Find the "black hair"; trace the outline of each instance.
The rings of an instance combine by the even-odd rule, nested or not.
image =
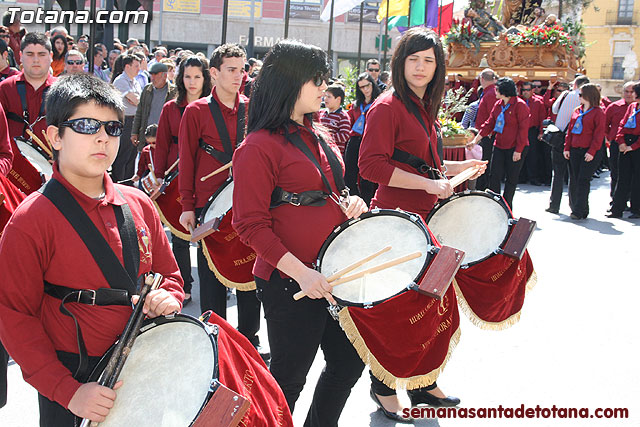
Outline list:
[[[319,47],[292,40],[282,40],[274,45],[266,55],[261,70],[254,82],[248,121],[248,132],[266,129],[273,131],[284,128],[291,120],[291,116],[303,85],[314,78],[319,74],[328,75],[330,68],[326,53]]]
[[[435,120],[438,116],[439,111],[444,90],[444,85],[446,73],[445,58],[441,42],[439,36],[433,31],[428,29],[415,27],[406,31],[395,49],[392,59],[392,81],[395,92],[407,107],[411,101],[411,91],[405,78],[404,74],[405,62],[406,58],[418,52],[430,49],[434,50],[437,67],[431,80],[428,84],[424,95],[422,101],[431,118]]]
[[[377,59],[373,58],[367,60],[366,65],[368,69],[369,65],[372,65],[377,64],[375,65],[380,65],[380,63]]]
[[[29,45],[35,44],[40,45],[44,47],[50,52],[52,51],[51,43],[45,34],[41,33],[33,32],[28,32],[22,40],[20,48],[21,52]]]
[[[508,97],[512,97],[517,96],[517,91],[516,86],[514,82],[511,78],[507,77],[501,77],[496,83],[496,90],[503,96]]]
[[[366,100],[365,96],[361,90],[359,86],[359,81],[367,80],[372,86],[372,91],[370,103],[374,101],[381,93],[381,89],[375,81],[367,72],[362,72],[358,77],[356,81],[356,85],[355,90],[356,100],[355,104],[357,108],[361,105],[365,105]]]
[[[210,67],[220,70],[220,66],[222,65],[224,58],[231,58],[233,57],[246,58],[246,52],[244,48],[238,44],[223,44],[215,49],[210,59],[209,63]]]
[[[152,124],[150,126],[149,124],[145,130],[145,137],[156,137],[157,135],[158,124]]]
[[[65,58],[68,48],[67,41],[65,36],[61,34],[59,34],[54,37],[51,41],[53,56],[53,60],[58,60],[61,58]],[[57,39],[61,39],[63,42],[64,47],[62,52],[58,53],[57,49],[55,47],[55,43]]]
[[[202,91],[200,97],[208,96],[212,90],[212,85],[211,76],[209,72],[209,67],[206,60],[194,55],[193,55],[181,60],[176,78],[176,82],[178,94],[176,100],[176,104],[179,105],[187,98],[187,91],[183,81],[186,67],[198,67],[201,69],[204,79]]]
[[[8,11],[4,12],[4,13],[2,17],[2,25],[6,27],[8,27],[12,25],[13,23],[12,19],[11,21],[12,12]]]
[[[8,51],[8,46],[6,42],[4,40],[0,39],[0,55]]]
[[[93,102],[100,106],[109,108],[115,112],[120,121],[124,121],[124,109],[121,93],[109,84],[91,74],[83,73],[63,75],[49,89],[46,98],[46,117],[47,125],[59,127],[58,133],[62,136],[66,128],[59,125],[68,120],[80,106]],[[54,160],[57,160],[58,152],[54,150]]]
[[[338,84],[333,84],[329,86],[328,86],[326,90],[326,92],[328,92],[332,94],[335,98],[341,98],[341,105],[344,100],[345,96],[344,87]]]
[[[116,78],[121,74],[122,74],[124,70],[123,59],[126,54],[122,53],[114,60],[114,61],[111,78],[111,83],[113,83]]]
[[[577,88],[580,88],[584,85],[590,83],[590,81],[588,77],[583,75],[579,75],[575,80],[575,83]]]
[[[122,58],[122,68],[124,69],[125,66],[131,64],[135,61],[141,61],[140,57],[138,55],[132,54],[125,54]]]
[[[640,82],[633,84],[633,89],[637,98],[640,99]]]

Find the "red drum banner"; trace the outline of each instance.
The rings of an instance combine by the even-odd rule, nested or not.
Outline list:
[[[11,183],[4,175],[0,174],[0,199],[3,199],[0,202],[0,238],[2,233],[12,214],[22,200],[26,197],[25,194],[18,190],[18,188]]]
[[[483,329],[496,330],[506,329],[519,321],[520,315],[526,292],[535,286],[537,279],[529,254],[527,250],[520,260],[502,255],[496,255],[466,269],[460,269],[456,275],[453,283],[457,294],[460,306],[472,323]]]
[[[374,375],[389,387],[394,388],[414,389],[432,384],[442,371],[458,342],[460,337],[458,308],[454,290],[451,286],[440,301],[413,291],[407,291],[383,303],[370,308],[346,307],[339,312],[340,324],[361,358],[371,369]]]
[[[163,194],[160,195],[154,202],[162,222],[170,229],[173,234],[182,239],[189,241],[191,237],[189,232],[179,223],[179,218],[182,212],[182,207],[180,203],[181,197],[178,190],[178,180],[174,179],[166,188]]]

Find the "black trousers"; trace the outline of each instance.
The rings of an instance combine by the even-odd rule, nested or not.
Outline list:
[[[612,213],[622,213],[625,209],[628,195],[630,195],[631,209],[633,213],[640,213],[640,150],[633,150],[619,155],[618,160],[618,180],[614,195],[614,201],[612,209]]]
[[[8,365],[9,355],[0,341],[0,408],[5,407],[7,400],[7,395],[8,380],[7,376],[8,372]]]
[[[77,419],[79,424],[80,419],[76,417],[68,410],[56,402],[50,400],[38,393],[38,400],[40,415],[40,427],[74,427]],[[58,358],[67,369],[74,373],[77,368],[80,357],[76,354],[57,351]],[[89,357],[89,374],[94,369],[101,359],[100,357]],[[84,378],[77,378],[78,382],[85,383],[88,381],[88,376]]]
[[[376,377],[375,377],[371,371],[369,371],[371,382],[371,390],[376,394],[380,396],[390,396],[396,394],[396,390],[391,388],[386,385]],[[432,390],[437,387],[436,381],[428,386],[412,390],[407,390],[407,394],[410,396],[420,394],[426,391]]]
[[[328,313],[326,300],[304,298],[298,301],[293,301],[293,296],[301,287],[291,279],[283,279],[276,269],[268,282],[256,277],[259,297],[264,306],[271,352],[271,372],[283,391],[291,412],[305,384],[307,375],[317,353],[318,347],[322,349],[326,363],[317,383],[310,408],[304,426],[332,427],[338,425],[338,420],[353,386],[361,375],[364,365],[339,325]]]
[[[172,239],[172,250],[184,282],[184,292],[191,294],[193,278],[191,272],[190,244],[189,242],[178,237],[172,233],[171,237]]]
[[[616,186],[618,179],[618,163],[619,151],[618,144],[615,140],[610,142],[609,153],[609,164],[611,183],[611,189],[610,194],[613,201]]]
[[[476,187],[477,190],[483,191],[490,187],[491,163],[493,148],[493,137],[483,137],[479,144],[482,148],[483,151],[482,160],[485,160],[489,162],[487,166],[487,172],[477,178]]]
[[[584,157],[587,152],[588,148],[571,148],[570,156],[569,202],[572,213],[580,217],[587,217],[589,213],[589,208],[588,199],[590,191],[590,184],[593,174],[600,165],[601,158],[601,152],[597,151],[591,162],[585,162]]]
[[[350,194],[359,196],[369,205],[377,188],[376,184],[360,177],[358,164],[359,152],[362,137],[358,135],[359,136],[352,136],[347,143],[344,156],[345,168],[345,184],[350,190]]]
[[[112,166],[112,179],[116,182],[132,178],[135,172],[135,160],[138,153],[136,147],[132,144],[130,140],[134,116],[125,116],[124,127],[123,132],[120,138],[120,142],[118,152],[115,160]]]
[[[197,264],[200,287],[200,305],[202,313],[210,309],[218,315],[226,319],[227,307],[227,287],[222,284],[217,278],[214,273],[209,267],[207,260],[203,252],[201,243],[199,243],[197,253]],[[260,301],[257,299],[255,290],[251,291],[236,291],[238,314],[238,331],[244,335],[254,345],[259,345],[259,339],[257,335],[260,325]],[[200,215],[202,208],[196,208],[195,213],[197,219]]]
[[[489,188],[494,192],[500,194],[501,190],[501,182],[503,178],[506,178],[504,189],[503,196],[508,205],[513,209],[513,199],[518,182],[519,174],[528,152],[528,147],[525,147],[522,153],[521,158],[518,162],[513,162],[513,154],[516,148],[508,149],[501,149],[493,146],[493,151],[491,163],[490,184]]]
[[[547,145],[538,140],[539,128],[537,127],[531,127],[528,131],[529,151],[524,161],[524,165],[522,168],[521,173],[526,170],[526,179],[531,183],[535,182],[540,183],[544,182],[543,171],[542,145]]]
[[[551,151],[551,155],[553,170],[553,174],[550,201],[549,207],[553,209],[559,209],[564,187],[565,177],[568,173],[568,168],[569,162],[563,157],[563,152],[554,149]]]

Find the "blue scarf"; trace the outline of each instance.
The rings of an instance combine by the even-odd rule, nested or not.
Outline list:
[[[365,107],[363,107],[362,103],[359,107],[361,113],[360,115],[354,124],[351,130],[361,135],[363,134],[365,123],[365,114],[371,106],[372,102]]]
[[[494,131],[498,133],[502,134],[504,129],[505,123],[505,113],[508,108],[512,105],[510,104],[505,105],[507,106],[502,107],[502,109],[499,115],[496,120],[494,128]]]
[[[640,109],[636,109],[634,113],[628,119],[624,126],[624,128],[635,129],[637,124],[636,123],[636,116],[640,111]]]
[[[576,120],[572,129],[571,133],[574,134],[578,135],[582,133],[583,129],[583,124],[582,119],[583,121],[583,116],[590,112],[593,108],[589,108],[588,110],[580,114]]]

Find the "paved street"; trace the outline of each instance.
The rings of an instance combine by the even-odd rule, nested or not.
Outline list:
[[[529,248],[538,277],[538,284],[527,296],[519,323],[504,331],[484,331],[475,327],[461,314],[461,340],[438,383],[445,392],[460,397],[464,408],[537,406],[589,408],[593,412],[597,408],[629,408],[630,419],[493,419],[445,419],[416,421],[418,426],[640,426],[640,381],[638,327],[639,275],[633,269],[639,262],[640,220],[607,219],[605,215],[609,200],[609,178],[607,173],[592,183],[591,218],[580,222],[570,220],[566,192],[559,216],[543,212],[548,205],[549,188],[521,185],[514,199],[516,217],[521,216],[536,220],[539,226],[530,243]],[[9,404],[0,411],[0,426],[38,426],[36,392],[22,380],[18,367],[12,364],[9,370]],[[353,391],[341,418],[341,426],[390,426],[395,424],[385,419],[370,400],[368,375],[363,375]],[[315,383],[323,364],[319,353],[294,415],[295,425],[302,425]],[[198,301],[194,301],[185,311],[190,314],[197,314]],[[235,324],[235,308],[231,308],[230,321]],[[260,332],[266,343],[266,327]]]

